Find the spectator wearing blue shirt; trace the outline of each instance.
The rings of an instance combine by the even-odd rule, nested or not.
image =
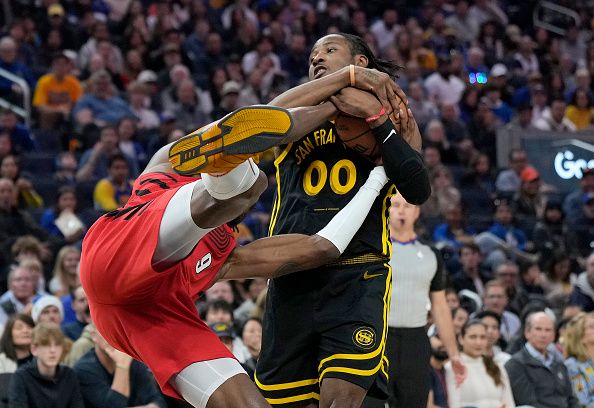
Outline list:
[[[28,67],[16,61],[18,48],[15,40],[8,36],[0,39],[0,69],[3,69],[25,80],[27,83],[31,91],[35,88],[35,80],[31,72]],[[8,96],[16,102],[21,102],[14,96],[23,94],[23,90],[20,86],[4,77],[0,77],[0,96]]]
[[[581,406],[585,406],[589,407],[594,406],[594,317],[592,313],[580,313],[570,320],[564,335],[566,359],[565,362],[574,393],[578,399]]]
[[[90,77],[90,92],[82,96],[74,106],[72,114],[75,121],[78,125],[83,126],[93,123],[98,126],[102,126],[108,124],[114,125],[121,119],[125,117],[135,117],[128,104],[114,93],[114,86],[112,82],[110,74],[104,70],[98,70]]]
[[[12,111],[8,109],[5,109],[0,112],[0,131],[8,133],[10,136],[13,153],[18,154],[30,151],[35,150],[35,146],[34,141],[28,128],[23,124],[19,123],[16,114]]]

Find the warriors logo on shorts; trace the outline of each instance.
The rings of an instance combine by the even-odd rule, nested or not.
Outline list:
[[[372,328],[368,327],[361,327],[356,330],[353,334],[353,340],[354,344],[363,349],[368,349],[373,347],[375,343],[375,339],[376,337],[375,332]]]

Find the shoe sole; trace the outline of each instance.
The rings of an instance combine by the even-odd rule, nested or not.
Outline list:
[[[202,128],[182,138],[173,144],[169,151],[169,160],[174,170],[181,175],[194,175],[210,165],[216,166],[217,161],[227,162],[223,156],[246,154],[257,154],[277,145],[282,141],[283,136],[292,129],[293,125],[292,117],[287,110],[278,107],[262,106],[252,106],[239,109],[226,116],[217,122]]]

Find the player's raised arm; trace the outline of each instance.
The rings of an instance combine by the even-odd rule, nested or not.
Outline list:
[[[388,180],[383,167],[379,166],[372,170],[368,179],[353,198],[342,210],[338,212],[326,226],[316,234],[311,236],[296,234],[281,235],[257,240],[245,246],[235,249],[219,272],[218,279],[235,279],[260,277],[271,278],[302,270],[311,269],[325,264],[339,257],[345,250],[349,243],[364,221],[373,203]]]

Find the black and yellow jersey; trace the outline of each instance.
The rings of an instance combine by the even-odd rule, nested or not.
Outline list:
[[[274,235],[290,233],[314,234],[324,227],[336,213],[348,203],[367,179],[370,172],[375,165],[353,150],[346,148],[336,133],[336,129],[330,121],[296,142],[281,147],[280,153],[275,161],[276,169],[277,187],[270,225],[269,234]],[[389,198],[395,191],[394,185],[387,185],[374,203],[366,220],[349,245],[342,257],[349,257],[365,254],[378,254],[390,257],[391,250],[388,225]]]

